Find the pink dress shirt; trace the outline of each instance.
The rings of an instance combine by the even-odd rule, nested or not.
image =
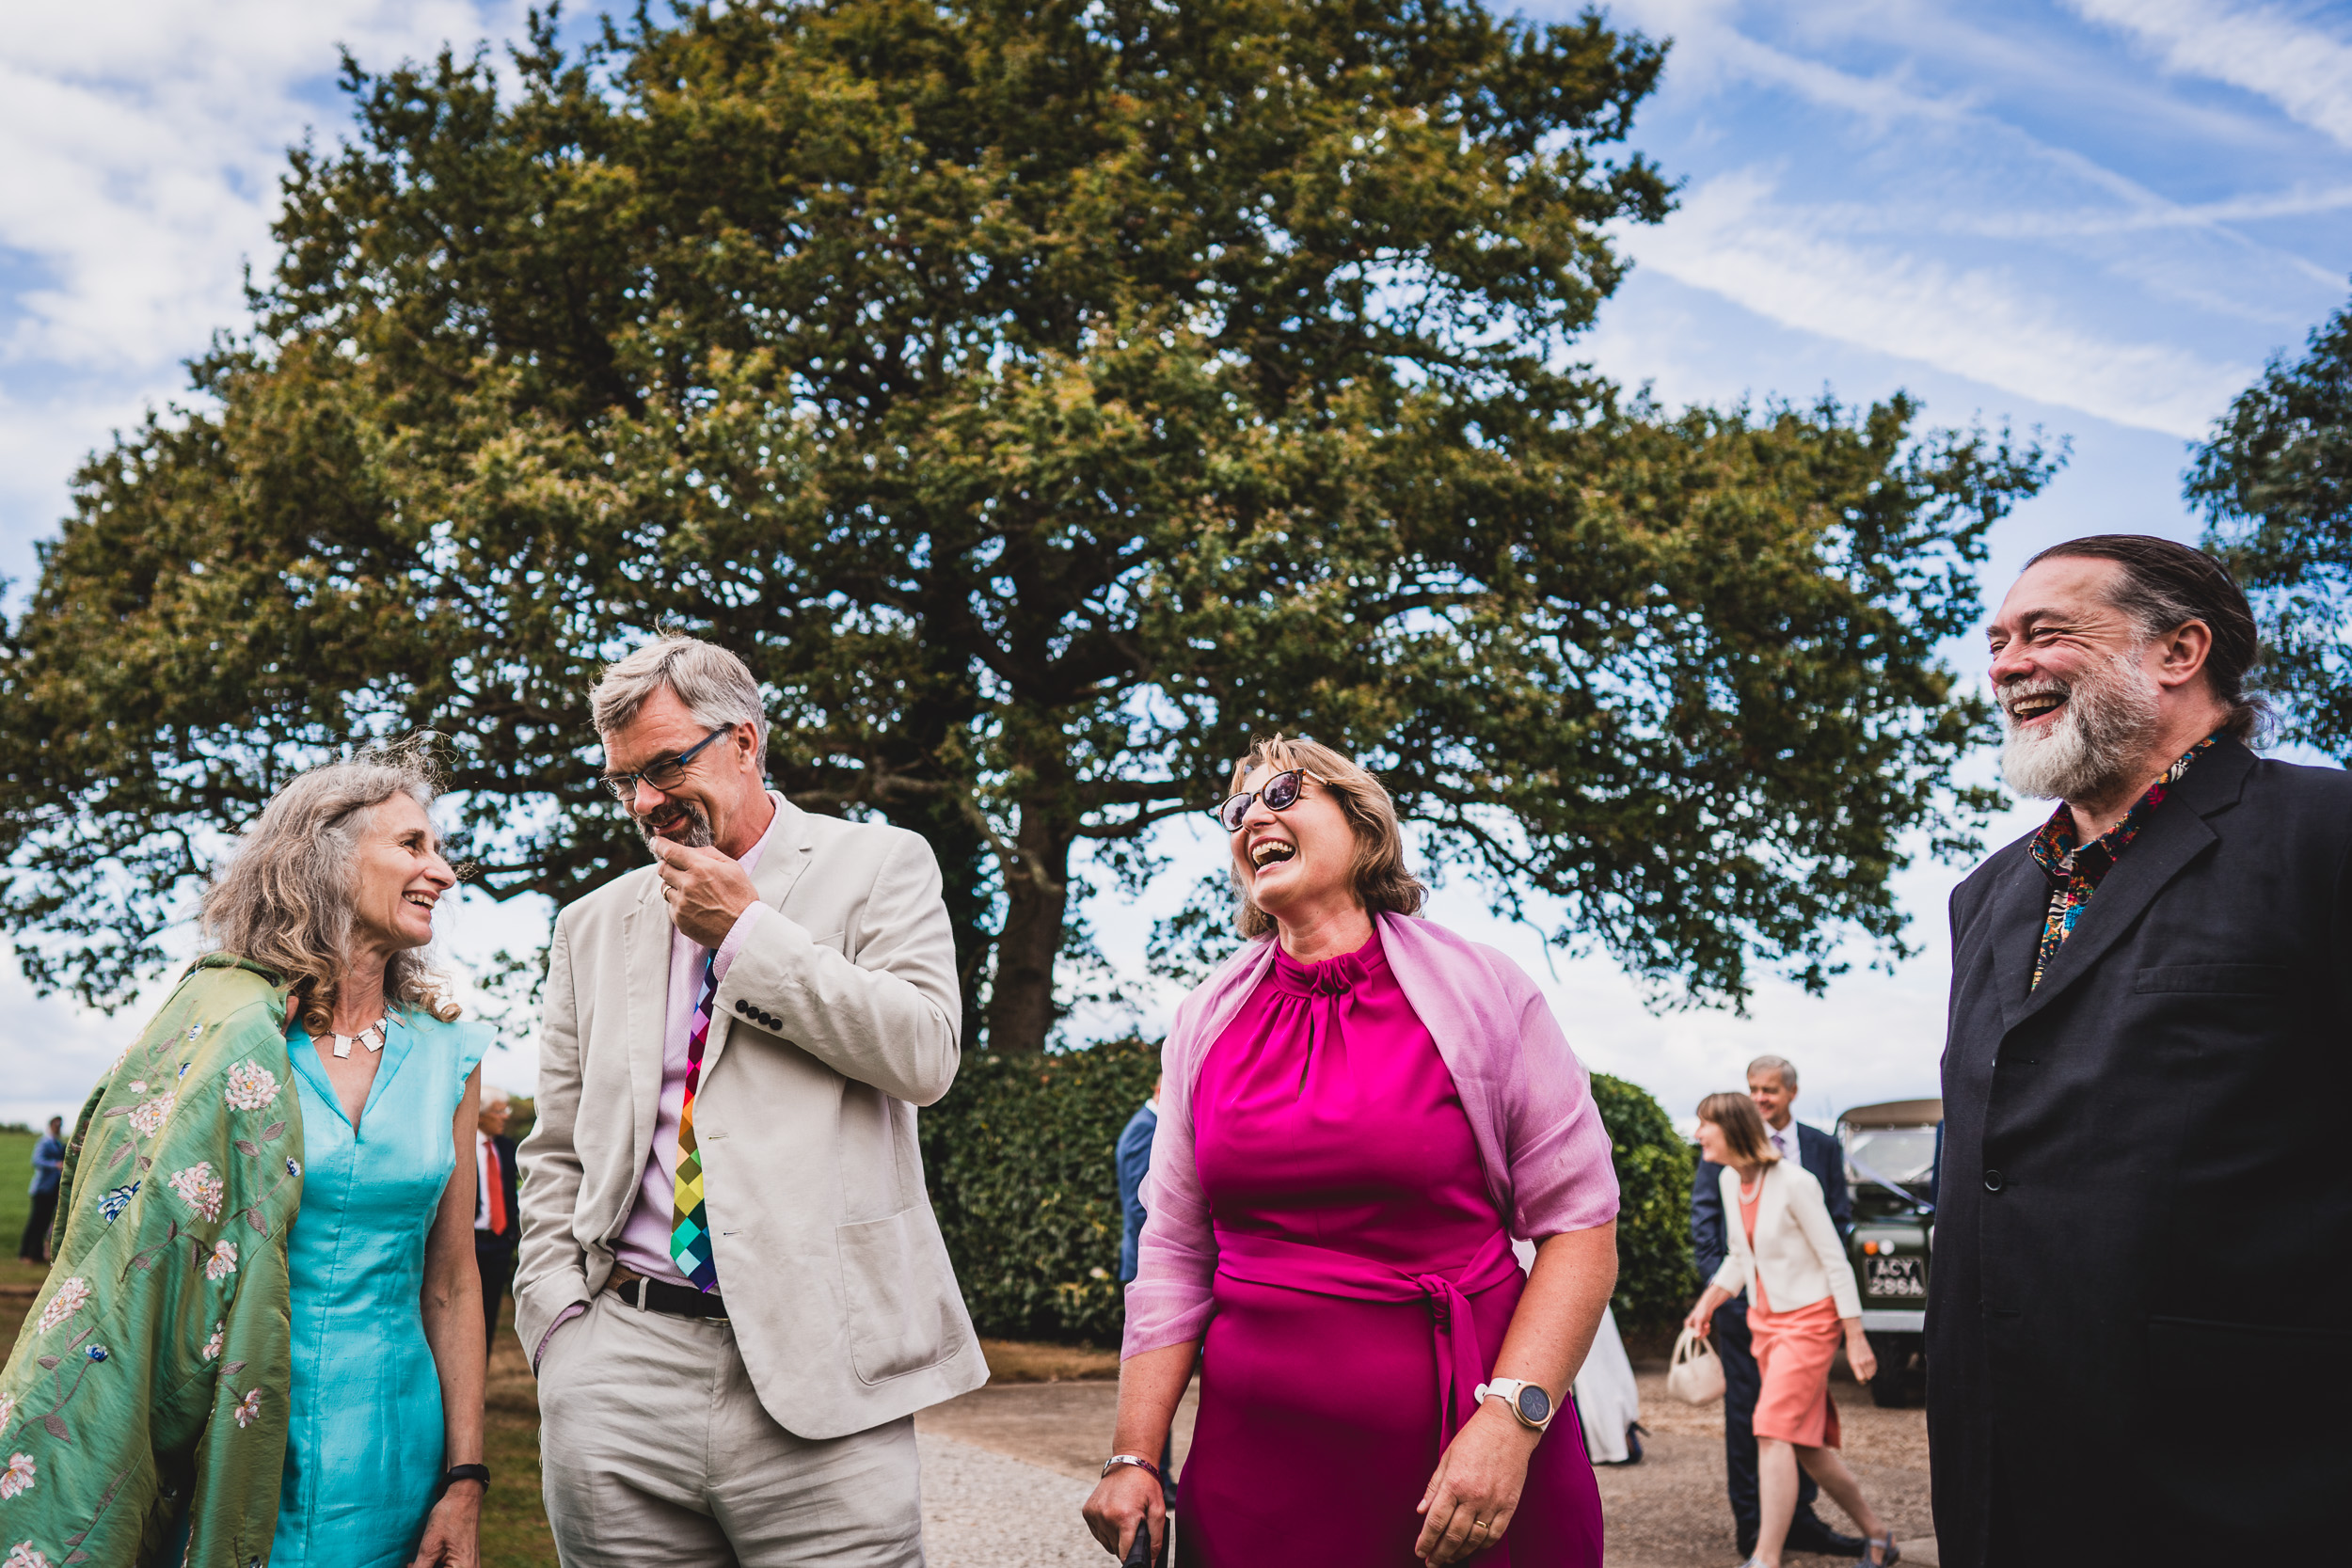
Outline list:
[[[691,1287],[691,1283],[677,1268],[669,1250],[675,1219],[674,1170],[677,1160],[677,1132],[684,1104],[692,1014],[704,963],[711,952],[673,927],[666,1002],[663,1074],[656,1128],[637,1203],[614,1245],[615,1262],[645,1277]],[[753,926],[768,911],[756,901],[743,911],[718,950],[714,972],[723,979]],[[782,811],[775,809],[766,832],[739,861],[747,875],[755,875]],[[780,800],[771,791],[771,809]]]
[[[671,1173],[676,1164],[678,1125],[683,1110],[692,1013],[703,963],[710,951],[673,927],[665,1013],[663,1078],[655,1133],[638,1199],[614,1246],[615,1262],[649,1278],[692,1288],[673,1259],[668,1247],[675,1221],[675,1190]],[[717,952],[716,974],[722,979],[755,925],[771,911],[755,901],[739,918]],[[778,821],[782,820],[782,798],[771,790],[771,820],[760,838],[739,861],[748,876],[755,874]],[[532,1354],[534,1370],[556,1331],[588,1308],[586,1303],[574,1303],[557,1316]]]

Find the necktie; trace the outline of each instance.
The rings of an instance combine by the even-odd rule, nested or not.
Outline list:
[[[502,1167],[495,1141],[485,1145],[487,1180],[485,1193],[487,1227],[493,1235],[503,1236],[507,1227],[507,1212],[503,1190]]]
[[[717,1279],[705,1203],[703,1173],[694,1134],[694,1107],[716,987],[715,950],[706,962],[690,1029],[686,1086],[677,1136],[678,1155],[674,1176],[674,1226],[670,1251],[680,1271],[703,1292],[715,1289]]]

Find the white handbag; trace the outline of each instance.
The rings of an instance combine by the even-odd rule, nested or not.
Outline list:
[[[1726,1388],[1724,1369],[1708,1339],[1685,1327],[1677,1340],[1667,1381],[1668,1394],[1690,1404],[1704,1405],[1722,1399]]]

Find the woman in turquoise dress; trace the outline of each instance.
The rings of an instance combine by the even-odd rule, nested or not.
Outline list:
[[[288,1434],[272,1568],[471,1568],[477,1560],[485,1350],[472,1239],[479,1062],[491,1038],[484,1025],[459,1022],[421,961],[438,899],[455,884],[429,819],[430,775],[407,757],[386,767],[352,763],[308,773],[271,802],[206,900],[206,923],[223,947],[312,977],[286,1037],[304,1132],[303,1197],[287,1242],[292,1357]],[[311,912],[336,910],[336,882],[346,897],[323,931]],[[480,1471],[449,1480],[454,1465]]]
[[[471,1230],[482,1026],[462,1023],[423,958],[437,902],[454,884],[426,812],[435,793],[428,757],[398,747],[310,770],[273,798],[205,895],[201,919],[211,945],[86,1104],[66,1158],[57,1260],[0,1377],[0,1549],[16,1568],[477,1568],[485,1351]]]

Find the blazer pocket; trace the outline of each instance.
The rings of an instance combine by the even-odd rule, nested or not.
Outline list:
[[[2158,966],[2138,969],[2133,988],[2136,993],[2269,995],[2285,992],[2290,987],[2292,972],[2285,966],[2238,963],[2212,963]]]
[[[882,1219],[837,1226],[836,1250],[852,1365],[860,1380],[870,1385],[936,1366],[962,1348],[957,1327],[961,1307],[947,1254],[927,1205],[908,1208]]]

